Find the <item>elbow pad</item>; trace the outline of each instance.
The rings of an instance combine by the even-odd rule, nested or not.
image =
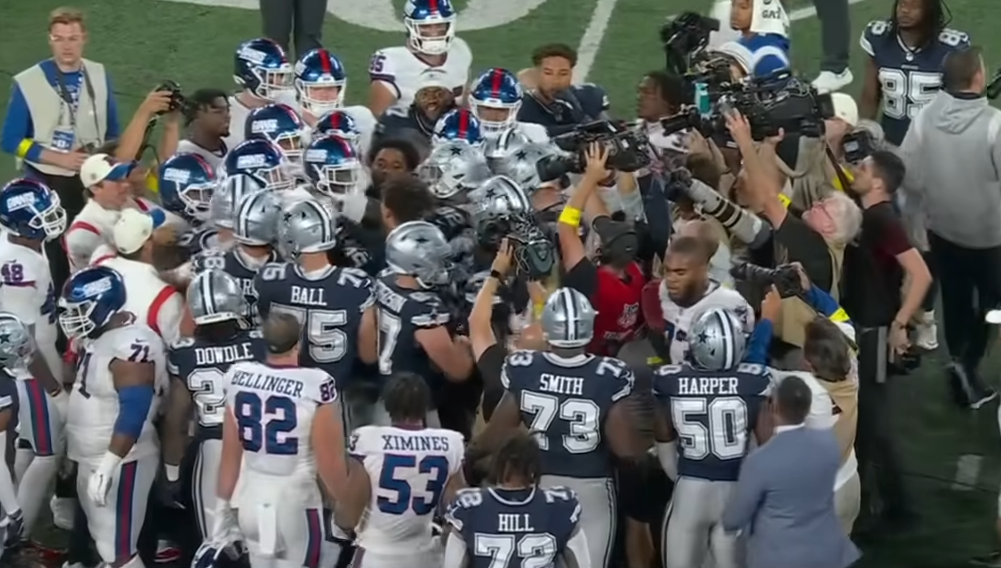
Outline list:
[[[656,445],[656,450],[659,463],[665,472],[672,481],[676,481],[678,476],[677,461],[678,463],[677,441],[665,443],[658,442]]]
[[[118,392],[119,410],[113,432],[134,438],[138,438],[147,419],[154,395],[153,387],[148,385],[139,385],[121,388]]]

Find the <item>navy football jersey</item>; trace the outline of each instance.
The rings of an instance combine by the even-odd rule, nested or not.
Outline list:
[[[182,235],[179,239],[177,244],[181,247],[186,250],[189,256],[193,256],[203,251],[221,248],[218,238],[218,231],[213,227],[207,225],[192,229]]]
[[[206,249],[192,258],[192,271],[196,273],[206,270],[220,270],[232,277],[237,281],[244,295],[248,308],[247,319],[255,327],[259,327],[261,322],[257,308],[257,295],[253,285],[259,269],[253,267],[246,257],[237,247],[227,251],[216,249]],[[278,260],[278,254],[271,250],[264,264],[272,263]]]
[[[338,249],[349,266],[362,270],[374,278],[385,266],[385,234],[381,231],[376,231],[341,218],[337,228]]]
[[[770,391],[771,375],[766,366],[745,363],[730,371],[708,371],[694,368],[688,365],[665,365],[656,370],[653,382],[653,392],[659,407],[669,415],[679,439],[678,475],[714,481],[736,481],[742,460],[747,451],[749,434],[757,422],[759,412]]]
[[[335,378],[339,388],[344,388],[354,377],[358,332],[364,313],[374,302],[372,279],[365,273],[354,268],[329,266],[320,273],[307,274],[296,263],[272,263],[261,268],[255,281],[255,287],[258,297],[258,310],[262,319],[266,319],[272,310],[294,314],[303,326],[303,333],[300,364],[305,367],[322,369]]]
[[[550,568],[558,565],[557,559],[565,553],[568,543],[578,529],[581,507],[574,492],[566,487],[539,487],[515,490],[490,487],[486,488],[469,488],[460,490],[446,514],[446,521],[465,543],[470,562],[468,568],[520,568],[526,566]]]
[[[549,352],[523,350],[510,353],[502,366],[501,383],[519,405],[523,422],[536,437],[542,452],[542,473],[577,478],[603,478],[611,475],[611,453],[603,439],[604,422],[612,405],[632,393],[634,375],[627,365],[618,359],[587,354],[565,359]]]
[[[376,283],[376,294],[379,328],[379,373],[384,379],[397,372],[411,372],[423,377],[435,393],[444,383],[444,375],[433,366],[430,359],[416,340],[416,333],[423,329],[430,329],[448,324],[451,319],[440,298],[433,292],[403,288],[396,284],[394,274],[380,277]]]
[[[224,342],[214,342],[199,338],[184,338],[169,348],[167,354],[167,367],[171,377],[182,384],[175,386],[189,390],[196,408],[199,437],[221,439],[226,397],[223,376],[233,363],[241,361],[263,361],[267,353],[266,345],[260,332],[255,330],[240,332]]]
[[[876,66],[880,83],[882,104],[881,124],[890,143],[900,145],[912,120],[921,108],[932,101],[941,87],[942,67],[943,61],[948,52],[967,49],[970,44],[969,36],[965,33],[945,28],[937,38],[926,46],[917,50],[910,49],[901,41],[888,20],[877,20],[869,23],[861,36],[860,45],[873,60]]]
[[[581,124],[599,119],[609,108],[609,100],[605,91],[599,86],[589,83],[574,85],[551,102],[545,102],[528,92],[523,99],[517,117],[519,122],[540,124],[545,127],[551,137],[571,130]]]
[[[13,413],[9,424],[10,432],[13,433],[16,425],[19,409],[19,397],[15,378],[11,377],[6,371],[0,372],[0,411],[9,410]]]

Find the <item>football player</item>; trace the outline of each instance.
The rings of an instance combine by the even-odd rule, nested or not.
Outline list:
[[[356,146],[362,155],[367,155],[376,123],[376,118],[367,106],[342,106],[347,86],[346,72],[339,58],[322,48],[318,48],[305,53],[295,65],[295,78],[294,83],[303,118],[314,130],[323,130],[329,127],[338,128],[341,119],[331,120],[333,116],[346,116],[345,122],[350,121],[352,129],[357,133]],[[327,125],[323,124],[325,118]]]
[[[653,386],[655,399],[655,433],[658,457],[669,476],[677,479],[664,535],[664,568],[689,568],[702,565],[710,549],[717,568],[740,568],[742,564],[738,536],[725,533],[720,522],[724,508],[736,484],[741,462],[747,451],[748,434],[753,428],[761,444],[771,432],[764,406],[772,379],[765,366],[741,363],[744,354],[746,338],[741,322],[728,310],[715,308],[705,312],[692,324],[690,353],[686,365],[665,365],[656,370]]]
[[[0,308],[16,317],[27,330],[41,356],[32,361],[31,372],[15,377],[22,402],[19,428],[20,438],[30,446],[30,451],[18,451],[15,469],[18,481],[18,500],[23,508],[24,530],[29,534],[41,508],[48,498],[48,489],[58,470],[60,457],[64,450],[64,423],[67,398],[62,386],[62,362],[56,346],[57,338],[55,292],[49,265],[43,250],[45,242],[59,237],[66,228],[66,215],[55,192],[39,182],[27,180],[15,180],[0,189],[0,226],[5,230],[0,240]]]
[[[192,501],[196,520],[203,539],[208,539],[214,522],[215,502],[222,443],[222,429],[227,387],[222,381],[224,374],[233,363],[246,360],[262,361],[267,353],[260,332],[244,329],[243,320],[248,309],[240,285],[233,277],[217,270],[207,270],[196,275],[187,290],[187,305],[195,325],[194,336],[169,346],[167,364],[172,386],[165,418],[163,458],[167,482],[178,485],[180,464],[188,446],[188,434],[193,408],[197,427],[195,432],[196,452],[191,481]]]
[[[68,280],[60,301],[59,323],[67,337],[81,344],[75,385],[70,396],[67,423],[68,457],[78,463],[77,488],[81,506],[87,518],[89,530],[103,563],[124,568],[141,568],[143,564],[136,551],[137,538],[142,527],[151,488],[159,466],[160,446],[153,420],[158,415],[159,397],[167,385],[162,339],[125,309],[126,289],[122,276],[110,268],[98,266],[83,269]]]
[[[237,207],[246,196],[263,190],[264,186],[255,178],[245,174],[233,174],[225,177],[209,201],[209,217],[217,232],[216,244],[219,249],[226,250],[235,244],[233,237]]]
[[[219,249],[205,251],[192,259],[192,271],[196,274],[205,270],[219,270],[224,272],[235,280],[245,301],[246,312],[242,314],[256,328],[260,323],[256,307],[257,297],[253,282],[261,268],[269,263],[276,262],[279,257],[273,246],[277,239],[277,228],[282,215],[280,202],[273,192],[257,192],[244,197],[237,207],[233,217],[232,238],[236,245],[227,251]]]
[[[447,79],[447,89],[451,90],[457,99],[461,97],[469,79],[469,71],[472,64],[472,54],[465,40],[455,37],[456,13],[450,0],[408,0],[404,8],[403,18],[407,31],[407,42],[405,46],[391,47],[379,50],[372,56],[369,67],[370,82],[368,107],[377,118],[390,108],[405,113],[412,103],[419,87],[421,74],[428,69],[440,70]]]
[[[297,202],[283,213],[279,227],[280,246],[293,261],[267,264],[259,272],[253,285],[259,297],[257,307],[263,321],[273,312],[291,313],[302,323],[304,336],[299,363],[304,367],[321,369],[337,378],[339,388],[348,388],[355,377],[355,357],[366,363],[375,363],[377,354],[376,347],[377,335],[372,278],[356,268],[333,266],[326,254],[337,246],[335,217],[327,208],[315,200]],[[348,424],[354,424],[353,417],[348,415]],[[345,410],[350,414],[350,405],[344,404]]]
[[[859,108],[861,119],[879,119],[889,143],[900,146],[912,119],[920,109],[933,100],[941,85],[941,65],[948,52],[968,49],[971,40],[967,34],[947,27],[948,13],[941,0],[896,0],[890,20],[878,20],[869,22],[860,39],[860,45],[867,54],[865,77]]]
[[[475,147],[481,146],[485,140],[479,119],[469,109],[457,108],[448,111],[439,118],[434,127],[431,138],[433,148],[452,141],[461,141]]]
[[[442,564],[440,544],[432,536],[432,520],[441,503],[450,503],[458,490],[465,486],[462,470],[465,447],[462,435],[455,431],[425,427],[424,422],[430,403],[430,391],[424,379],[411,373],[397,373],[385,384],[382,397],[391,426],[363,426],[352,433],[349,445],[349,455],[362,466],[351,473],[346,499],[337,503],[337,523],[345,529],[358,531],[356,541],[360,549],[354,565],[360,568],[394,568],[405,565],[415,568],[439,568]]]
[[[737,291],[724,287],[709,278],[709,267],[710,255],[701,240],[695,237],[679,237],[671,240],[663,266],[663,278],[659,289],[661,307],[665,326],[664,340],[669,350],[671,364],[685,364],[690,343],[692,322],[700,315],[710,309],[720,308],[726,310],[735,316],[744,334],[749,335],[754,329],[754,314],[749,304]]]
[[[23,407],[28,405],[27,401],[22,405],[17,382],[19,378],[30,377],[29,362],[36,352],[30,329],[14,315],[10,313],[0,313],[0,366],[3,370],[0,374],[0,447],[8,448],[7,433],[15,434],[13,427],[18,421]],[[23,515],[10,465],[5,456],[0,459],[0,507],[3,513],[0,517],[5,533],[0,544],[0,556],[6,547],[16,546],[25,532]]]
[[[327,202],[338,202],[338,210],[355,201],[345,199],[349,196],[361,195],[367,182],[362,175],[364,168],[355,148],[350,142],[334,135],[314,139],[308,146],[303,162],[304,173],[316,192]],[[348,217],[360,219],[363,214],[353,211],[345,213]],[[357,202],[363,207],[368,201],[363,199]]]
[[[549,137],[544,127],[537,124],[519,122],[517,118],[523,99],[523,92],[516,76],[508,70],[497,68],[492,68],[483,73],[471,86],[469,104],[473,114],[479,119],[483,135],[488,138],[494,138],[505,132],[512,131],[517,132],[532,142],[548,143]]]
[[[293,69],[283,49],[273,40],[265,38],[258,38],[243,42],[237,49],[234,56],[234,80],[243,90],[230,98],[230,124],[229,135],[224,138],[225,146],[233,150],[240,143],[244,141],[245,127],[248,115],[252,110],[274,102],[294,102]]]
[[[551,567],[564,564],[569,568],[589,568],[601,559],[592,557],[585,530],[581,523],[582,506],[572,488],[547,485],[543,488],[544,452],[530,434],[515,431],[499,448],[491,460],[492,487],[462,489],[446,514],[447,527],[444,568],[517,568],[523,566]],[[604,515],[615,516],[614,510],[604,510]]]
[[[217,550],[241,536],[248,549],[251,567],[316,567],[333,564],[333,559],[322,562],[324,537],[322,487],[335,501],[343,498],[347,475],[343,429],[335,379],[322,370],[300,366],[300,347],[301,327],[296,316],[275,312],[266,320],[262,329],[268,352],[265,362],[239,362],[232,365],[223,378],[226,389],[222,448],[215,519],[210,546]],[[239,516],[230,503],[239,505]],[[202,554],[210,553],[203,544]]]
[[[263,139],[271,142],[281,149],[288,160],[294,167],[301,164],[303,151],[309,139],[309,129],[298,113],[292,106],[280,103],[266,105],[252,110],[247,116],[244,135],[246,140],[255,139]]]
[[[212,167],[199,154],[176,154],[165,160],[159,169],[158,177],[161,205],[165,210],[180,217],[188,224],[178,241],[178,245],[185,248],[189,255],[193,255],[203,250],[217,247],[217,229],[207,222],[210,214],[209,207],[210,201],[218,184],[218,179]]]
[[[644,451],[629,410],[623,400],[632,392],[634,380],[633,372],[619,359],[587,354],[585,350],[593,339],[597,313],[584,294],[570,288],[559,288],[545,303],[541,318],[542,330],[550,351],[517,350],[508,356],[502,369],[501,380],[506,392],[476,445],[479,451],[489,451],[500,437],[524,424],[535,436],[542,451],[541,476],[546,486],[566,486],[576,493],[584,510],[580,523],[588,537],[589,556],[595,567],[610,567],[616,515],[608,512],[616,510],[612,457],[633,461],[641,458]]]
[[[282,148],[267,140],[259,139],[245,140],[230,151],[224,162],[224,169],[227,176],[242,174],[252,177],[266,189],[284,192],[292,189],[295,185],[295,181],[293,169]]]
[[[451,319],[435,289],[449,283],[448,260],[452,253],[447,240],[438,228],[425,221],[411,221],[399,225],[389,233],[386,242],[387,275],[380,278],[376,284],[378,327],[378,362],[380,375],[385,378],[400,372],[411,372],[427,379],[432,393],[432,405],[429,409],[427,425],[437,427],[441,425],[436,412],[431,411],[445,387],[446,381],[461,382],[468,378],[473,369],[473,363],[467,340],[460,336],[452,338],[446,325]],[[389,425],[391,421],[383,408],[377,407],[375,424]]]

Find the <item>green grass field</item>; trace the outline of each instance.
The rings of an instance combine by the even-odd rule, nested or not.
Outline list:
[[[907,485],[922,516],[915,531],[865,548],[864,568],[946,568],[965,565],[968,557],[988,551],[992,545],[1001,454],[994,405],[974,413],[955,409],[948,401],[942,370],[945,359],[944,348],[925,359],[921,370],[894,383],[894,417],[907,471]],[[459,32],[472,46],[476,72],[494,65],[517,69],[527,66],[532,46],[558,40],[575,46],[600,44],[586,79],[608,89],[615,115],[631,117],[635,106],[635,87],[643,73],[664,64],[656,32],[665,15],[706,8],[710,0],[619,0],[455,0],[461,16],[479,29]],[[255,0],[196,0],[198,4],[161,0],[78,0],[77,7],[87,10],[90,39],[85,55],[106,65],[113,80],[124,123],[148,91],[164,79],[175,79],[186,89],[230,86],[232,51],[240,41],[260,34],[260,23]],[[378,31],[372,27],[392,28],[376,15],[398,12],[404,0],[356,0],[363,9],[354,9],[348,19],[366,18],[367,27],[349,24],[329,14],[325,26],[325,45],[344,59],[349,70],[349,99],[361,102],[366,86],[365,70],[370,54],[378,48],[401,43],[402,32]],[[47,56],[46,29],[47,13],[64,3],[58,0],[0,0],[0,91],[6,91],[12,75]],[[1001,41],[991,24],[1001,13],[998,0],[950,0],[955,27],[967,32],[996,60]],[[786,1],[794,19],[792,44],[798,70],[815,74],[819,64],[819,27],[815,17],[801,10],[810,0]],[[868,20],[889,16],[892,0],[864,0],[853,4],[853,35],[855,39]],[[984,456],[975,482],[982,490],[952,490],[959,456],[969,454]],[[604,33],[585,34],[596,7],[602,10],[612,3],[615,7]],[[493,25],[502,5],[538,7],[507,25]],[[855,93],[860,87],[862,54],[854,40]],[[14,176],[13,159],[0,157],[0,181]],[[993,380],[1001,366],[995,355],[984,371]],[[330,0],[330,12],[344,14],[345,0]]]

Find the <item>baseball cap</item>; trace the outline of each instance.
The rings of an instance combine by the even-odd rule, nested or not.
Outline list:
[[[120,253],[129,254],[136,252],[142,247],[156,229],[164,224],[166,217],[165,212],[159,209],[154,209],[147,213],[134,209],[124,209],[121,214],[113,229],[113,238],[115,246]]]
[[[859,113],[857,105],[854,99],[846,93],[840,92],[831,93],[831,98],[834,109],[834,118],[844,120],[850,127],[854,128],[858,124],[859,118]]]
[[[106,180],[119,181],[128,177],[137,164],[133,161],[125,162],[119,162],[109,155],[102,153],[91,155],[86,159],[82,166],[79,174],[84,186],[88,188],[92,187]]]

